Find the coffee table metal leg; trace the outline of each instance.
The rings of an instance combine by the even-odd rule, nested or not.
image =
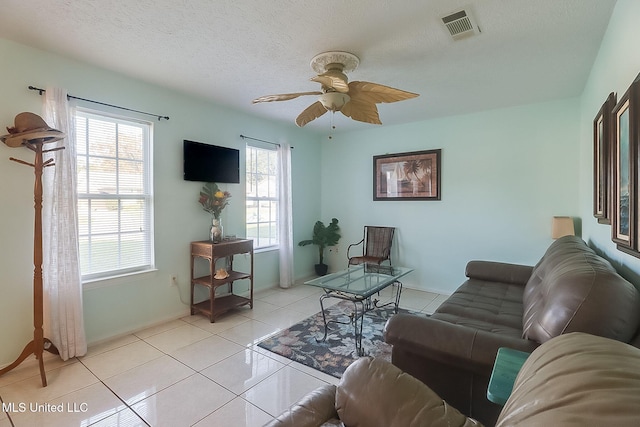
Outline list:
[[[328,332],[328,323],[326,319],[326,316],[323,304],[324,299],[328,297],[328,294],[324,294],[320,296],[320,300],[321,312],[323,317],[324,329],[324,335],[322,339],[315,338],[317,342],[322,342],[326,341],[327,336]]]
[[[400,281],[396,281],[395,284],[397,284],[397,289],[395,301],[395,314],[399,313],[398,312],[399,307],[399,303],[402,291],[402,284]]]
[[[353,319],[354,323],[354,336],[355,342],[356,352],[358,356],[364,356],[364,351],[362,347],[363,328],[364,318],[366,311],[366,303],[362,300],[357,301],[353,301],[354,305],[354,315]],[[361,314],[358,314],[358,302],[361,306]]]
[[[328,327],[329,323],[337,323],[346,324],[353,323],[354,327],[354,337],[357,356],[364,356],[364,351],[362,348],[363,326],[365,313],[371,309],[368,306],[367,300],[361,300],[346,298],[329,293],[325,293],[319,297],[324,326],[324,334],[322,338],[316,338],[316,342],[325,342],[328,336]],[[328,298],[336,298],[351,301],[354,305],[354,312],[349,316],[351,320],[347,323],[334,320],[327,320],[323,302]],[[358,304],[360,304],[360,309],[359,311]]]
[[[364,318],[367,312],[377,307],[379,308],[393,304],[396,315],[399,309],[399,305],[402,289],[402,283],[396,280],[397,290],[395,300],[382,305],[378,305],[378,300],[372,301],[370,297],[362,299],[328,291],[319,297],[324,326],[324,334],[322,338],[316,338],[316,342],[326,342],[328,335],[328,326],[330,322],[344,324],[345,322],[334,320],[327,320],[327,316],[324,307],[324,300],[328,298],[335,298],[350,301],[354,304],[354,311],[350,316],[350,322],[345,323],[353,323],[354,327],[354,337],[357,356],[364,356],[365,353],[362,347],[363,330]]]

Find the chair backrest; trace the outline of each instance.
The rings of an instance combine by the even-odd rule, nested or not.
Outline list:
[[[365,233],[364,240],[365,238],[364,255],[366,256],[375,257],[379,257],[383,259],[388,259],[390,254],[395,228],[393,227],[365,226]]]

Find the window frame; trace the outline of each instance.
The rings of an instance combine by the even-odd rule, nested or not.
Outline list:
[[[142,200],[148,212],[144,215],[148,229],[145,237],[148,253],[148,262],[137,266],[113,269],[97,272],[81,273],[81,279],[83,284],[101,281],[129,275],[146,273],[155,270],[155,245],[154,212],[153,163],[153,138],[154,126],[153,122],[129,116],[121,115],[99,110],[77,107],[74,116],[74,125],[76,133],[76,161],[82,157],[88,161],[91,157],[98,158],[102,156],[91,156],[86,146],[82,155],[78,147],[78,128],[75,122],[79,119],[95,119],[122,125],[141,127],[143,131],[143,156],[142,163],[144,167],[143,176],[143,192],[139,194],[93,194],[89,192],[81,193],[76,185],[78,204],[76,208],[79,220],[81,216],[79,204],[81,200],[114,200],[118,202],[118,216],[120,221],[121,210],[120,205],[122,201],[133,200]],[[88,232],[87,236],[92,236],[91,229],[91,219],[89,215]],[[120,237],[127,232],[117,231],[120,243]],[[117,147],[115,159],[122,159],[117,152]],[[120,175],[118,171],[115,178],[119,182]],[[76,171],[76,177],[80,178],[80,172]],[[121,247],[119,242],[118,251],[120,253]],[[88,168],[86,173],[88,177],[90,172]],[[86,143],[90,143],[87,138]]]
[[[245,181],[247,188],[245,192],[245,229],[247,238],[254,240],[254,249],[261,251],[275,250],[279,248],[280,244],[279,226],[280,224],[279,212],[280,204],[280,193],[279,189],[280,181],[280,160],[277,146],[270,144],[262,144],[258,142],[247,142],[245,153]],[[256,170],[251,171],[249,167],[250,153],[251,149],[272,152],[275,156],[275,173],[266,175],[275,177],[275,196],[262,196],[256,193],[256,196],[249,196],[249,186],[252,185],[252,176],[258,174],[256,165]],[[260,202],[264,201],[275,204],[275,218],[268,221],[260,221]],[[276,241],[266,245],[260,245],[260,228],[261,224],[269,224],[270,230],[273,223],[275,238],[266,237]],[[250,203],[256,201],[258,212],[256,221],[249,222],[248,214]],[[258,230],[258,237],[250,237],[248,229],[250,224],[257,224]]]

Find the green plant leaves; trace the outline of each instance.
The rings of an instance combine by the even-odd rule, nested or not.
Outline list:
[[[324,248],[336,245],[341,237],[339,223],[338,219],[332,218],[331,223],[326,227],[322,221],[316,222],[313,228],[312,240],[303,240],[298,243],[299,246],[306,246],[311,244],[318,245],[319,253],[319,258],[320,264],[323,264]]]

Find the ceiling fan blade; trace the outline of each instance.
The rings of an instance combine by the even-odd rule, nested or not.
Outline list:
[[[380,103],[388,103],[395,102],[417,97],[419,94],[409,92],[375,83],[360,81],[354,81],[349,83],[349,95],[352,100],[362,100],[367,102]]]
[[[346,76],[342,72],[335,70],[329,70],[329,71],[314,77],[309,80],[321,83],[324,87],[330,88],[342,93],[347,93],[349,89]]]
[[[323,93],[319,91],[314,91],[310,92],[305,92],[284,94],[270,95],[257,98],[252,101],[252,103],[268,102],[277,101],[282,101],[294,99],[301,96],[312,95],[320,95]]]
[[[296,119],[296,124],[300,127],[302,127],[311,121],[321,116],[327,112],[326,108],[322,104],[320,101],[316,101],[316,102],[312,104],[303,111]]]
[[[374,102],[368,102],[351,98],[351,100],[344,105],[340,111],[346,116],[354,120],[374,124],[382,124],[380,120],[377,108]]]

